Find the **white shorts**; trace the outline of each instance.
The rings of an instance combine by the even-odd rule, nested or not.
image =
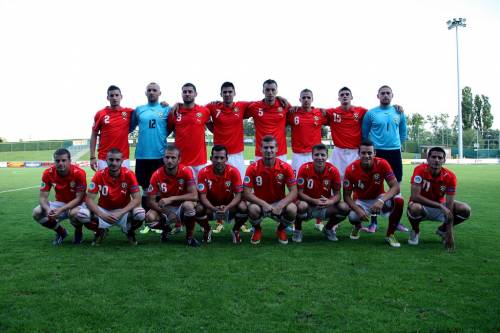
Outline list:
[[[330,158],[330,162],[338,169],[342,180],[344,176],[347,166],[358,159],[359,157],[358,149],[353,149],[341,148],[335,147]]]
[[[176,214],[175,215],[177,220],[180,221],[181,221],[182,211],[182,205],[177,206],[173,205],[168,205],[166,208],[168,212],[168,213],[161,213],[161,214],[165,219],[168,224],[169,220],[169,216],[168,218],[169,213]]]
[[[106,168],[107,166],[107,162],[104,160],[99,159],[97,162],[98,163],[97,168],[98,166],[98,170],[102,170]],[[127,168],[130,169],[130,160],[128,159],[124,160],[123,159],[122,166]]]
[[[97,227],[104,229],[108,229],[115,225],[120,227],[122,230],[122,232],[126,233],[128,232],[130,228],[130,224],[128,222],[129,211],[121,217],[119,221],[114,224],[110,224],[105,221],[99,217],[98,219],[99,221],[99,226]],[[102,211],[103,211],[107,213],[111,213],[117,210],[108,210],[101,207],[97,207]]]
[[[313,218],[323,220],[327,220],[327,208],[323,207],[310,207],[307,213],[308,213],[308,219],[312,219]]]
[[[292,160],[291,165],[294,172],[295,177],[297,177],[298,173],[299,170],[302,165],[303,164],[312,161],[312,154],[310,153],[292,153]]]
[[[427,220],[443,222],[443,224],[446,220],[444,212],[441,209],[422,205],[423,209],[425,216],[424,214],[423,220]]]
[[[234,166],[239,170],[241,178],[243,179],[245,175],[245,172],[246,168],[244,162],[244,156],[243,152],[239,152],[241,153],[229,154],[228,155],[228,163]]]
[[[384,195],[379,195],[376,199],[364,200],[357,199],[356,202],[355,200],[356,205],[360,206],[368,215],[372,215],[370,208],[376,203],[378,199],[382,199]],[[377,215],[388,217],[392,211],[392,200],[387,200],[385,202],[381,212]],[[349,214],[349,220],[352,221],[359,221],[360,219],[358,215],[357,215],[353,209]]]

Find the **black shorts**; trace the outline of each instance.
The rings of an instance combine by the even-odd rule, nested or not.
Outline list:
[[[142,187],[143,191],[147,191],[149,186],[151,177],[154,172],[155,171],[164,165],[163,159],[137,159],[136,162],[135,171],[138,182],[141,187]]]
[[[384,159],[388,162],[391,167],[398,182],[400,183],[402,179],[402,158],[401,151],[400,149],[392,150],[388,150],[376,149],[376,156]]]

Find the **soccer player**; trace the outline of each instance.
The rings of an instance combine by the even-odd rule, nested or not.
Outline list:
[[[163,165],[163,158],[168,136],[167,129],[167,118],[171,108],[168,106],[163,106],[159,102],[161,91],[159,84],[153,82],[147,85],[145,93],[148,101],[147,105],[138,106],[135,110],[132,116],[130,132],[132,132],[137,126],[139,127],[137,144],[135,152],[136,163],[135,172],[138,181],[142,189],[142,206],[147,208],[147,191],[152,173]]]
[[[435,233],[442,238],[448,250],[454,250],[454,239],[453,232],[454,226],[463,222],[469,218],[471,214],[471,209],[468,204],[461,202],[455,200],[457,182],[455,174],[451,171],[443,166],[446,161],[446,152],[440,147],[433,147],[428,152],[427,159],[427,163],[422,164],[415,167],[411,180],[411,196],[407,211],[407,215],[412,227],[408,243],[412,245],[418,245],[420,232],[419,225],[422,220],[430,220],[442,222]]]
[[[200,169],[204,167],[207,161],[207,157],[205,137],[205,124],[210,120],[210,111],[205,107],[195,104],[195,99],[197,95],[196,87],[191,83],[187,83],[182,86],[182,96],[183,102],[175,112],[170,112],[168,119],[168,127],[169,131],[175,130],[175,143],[182,153],[182,159],[184,165],[192,167],[195,178]]]
[[[400,191],[400,186],[390,166],[387,161],[381,158],[375,157],[375,152],[372,141],[367,140],[363,140],[359,148],[359,159],[352,163],[346,168],[343,187],[344,189],[343,195],[344,201],[350,206],[349,220],[354,226],[350,236],[351,239],[355,240],[359,239],[359,233],[362,225],[361,222],[370,220],[370,215],[380,215],[389,216],[389,223],[385,240],[393,247],[401,247],[394,234],[397,225],[402,215],[404,202],[403,198],[398,195]],[[384,179],[389,186],[389,190],[384,193]]]
[[[129,156],[129,149],[128,136],[133,109],[121,107],[120,104],[122,97],[121,90],[117,86],[111,85],[107,91],[107,96],[110,106],[98,111],[95,116],[90,139],[90,166],[94,171],[101,170],[107,167],[107,162],[106,160],[108,151],[112,148],[116,148],[123,152],[123,165],[128,168],[130,167]],[[99,146],[97,159],[95,154],[97,141],[99,135]]]
[[[225,147],[220,145],[215,145],[212,149],[210,158],[213,164],[202,168],[198,175],[198,191],[201,204],[197,206],[197,220],[208,222],[209,219],[217,220],[217,226],[215,231],[220,232],[223,227],[223,223],[235,219],[235,221],[232,231],[233,244],[238,244],[241,242],[240,229],[247,219],[247,207],[245,202],[241,200],[241,194],[243,187],[240,175],[238,169],[227,163],[227,151]]]
[[[248,108],[247,117],[252,117],[254,122],[255,130],[255,144],[256,142],[255,153],[256,159],[263,158],[263,152],[261,148],[261,144],[264,136],[269,135],[273,136],[276,140],[278,149],[277,156],[281,161],[287,161],[286,127],[286,122],[289,106],[287,102],[283,103],[277,98],[278,88],[276,81],[269,79],[263,83],[264,100],[252,103]],[[282,105],[286,103],[286,107]]]
[[[97,171],[92,179],[87,193],[86,204],[86,208],[82,208],[79,213],[79,216],[85,216],[85,219],[98,219],[98,226],[92,246],[99,246],[110,228],[115,225],[120,227],[122,232],[126,234],[128,240],[131,245],[137,245],[137,241],[135,236],[135,232],[142,224],[145,218],[145,210],[140,206],[141,200],[139,185],[133,172],[127,168],[122,166],[123,160],[123,154],[118,148],[112,148],[108,151],[106,160],[107,164],[107,168]],[[98,203],[94,201],[99,193]]]
[[[66,229],[59,224],[63,220],[69,218],[71,223],[75,228],[73,242],[75,244],[80,244],[83,240],[82,225],[76,221],[76,216],[79,210],[79,206],[83,201],[87,185],[86,180],[86,174],[84,170],[75,165],[71,164],[71,157],[70,152],[66,149],[62,148],[56,150],[53,155],[54,161],[54,165],[45,170],[42,176],[42,182],[40,187],[39,200],[39,205],[33,211],[33,218],[44,227],[55,231],[56,236],[53,242],[54,245],[61,245],[67,234]],[[49,201],[49,194],[52,187],[54,187],[56,201]]]
[[[286,231],[286,227],[294,223],[297,213],[297,208],[294,202],[297,196],[297,189],[296,180],[290,165],[276,157],[277,152],[279,148],[275,138],[269,135],[265,135],[260,144],[262,158],[247,168],[244,183],[244,197],[249,202],[248,209],[249,219],[254,228],[251,240],[251,244],[259,244],[262,236],[261,222],[264,217],[271,217],[279,223],[276,232],[278,240],[281,244],[287,244],[288,242]],[[285,184],[288,188],[288,194],[285,193]]]
[[[380,102],[379,106],[368,111],[363,118],[362,127],[362,137],[365,139],[370,139],[374,145],[377,157],[385,159],[391,167],[398,182],[400,183],[402,179],[402,157],[401,153],[402,143],[406,140],[407,130],[405,116],[390,104],[393,98],[392,88],[385,85],[379,88],[377,96]],[[377,227],[376,223],[372,223],[367,230],[374,233]],[[397,226],[399,231],[408,232],[407,228],[401,224]]]
[[[167,145],[163,159],[164,165],[155,171],[151,178],[148,191],[149,205],[151,208],[146,215],[146,223],[153,229],[162,229],[161,241],[166,242],[172,229],[171,225],[176,223],[177,220],[182,221],[186,227],[186,235],[187,245],[195,247],[199,246],[199,242],[193,237],[195,224],[195,210],[198,198],[196,184],[191,167],[180,164],[181,154],[179,148],[175,145]],[[212,232],[208,223],[200,225],[204,228],[204,240],[210,243]],[[159,195],[160,200],[156,201]]]
[[[295,242],[302,242],[302,221],[313,218],[317,218],[321,220],[329,220],[323,231],[328,240],[333,241],[338,241],[334,226],[344,220],[349,212],[349,208],[347,204],[340,201],[340,190],[341,186],[340,175],[336,167],[327,161],[328,157],[328,149],[323,143],[315,145],[312,149],[312,162],[308,162],[302,165],[299,171],[297,181],[299,202],[298,200],[297,205],[298,212],[295,222],[295,228],[292,240]]]

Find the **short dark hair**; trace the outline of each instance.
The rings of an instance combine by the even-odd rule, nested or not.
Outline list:
[[[275,137],[271,135],[266,135],[262,138],[262,142],[270,143],[271,142],[275,142],[277,146],[277,141]]]
[[[221,86],[221,92],[223,88],[233,88],[234,91],[235,89],[234,84],[231,82],[225,81],[227,82],[224,82]]]
[[[108,154],[122,154],[121,150],[115,147],[111,148],[107,153]]]
[[[120,93],[121,95],[121,91],[119,87],[115,85],[110,85],[107,90],[107,92],[108,96],[110,91],[118,90]]]
[[[361,146],[374,146],[372,141],[370,139],[366,138],[364,139],[363,139],[360,145]]]
[[[430,157],[431,153],[437,151],[435,152],[439,152],[443,153],[443,154],[446,159],[446,152],[442,147],[436,146],[431,148],[430,148],[427,154],[427,157]]]
[[[384,88],[389,88],[391,91],[392,93],[392,88],[390,86],[386,85],[382,85],[378,90],[378,93],[380,93],[380,90]]]
[[[170,151],[170,152],[175,151],[179,154],[178,155],[179,157],[181,153],[179,148],[174,144],[167,144],[166,149],[165,147],[165,152]]]
[[[195,92],[197,92],[196,87],[194,84],[187,82],[189,83],[185,83],[182,87],[183,88],[188,87],[192,87]]]
[[[53,157],[67,155],[68,159],[71,159],[71,155],[69,151],[65,148],[59,148],[54,152]]]
[[[303,93],[311,93],[309,94],[313,95],[313,93],[310,89],[306,88],[304,89],[300,92],[301,96]]]
[[[346,91],[350,91],[348,92],[352,94],[351,90],[347,87],[345,86],[341,88],[338,92],[339,95],[341,93],[339,92]]]
[[[275,84],[277,88],[277,86],[278,86],[276,81],[272,79],[268,79],[263,82],[263,86],[267,84]]]
[[[213,153],[216,152],[224,151],[227,158],[227,150],[225,146],[223,145],[214,145],[212,148],[211,152],[211,156],[213,156]]]
[[[312,147],[312,151],[317,150],[324,150],[328,151],[328,148],[322,143],[318,144],[317,144]]]

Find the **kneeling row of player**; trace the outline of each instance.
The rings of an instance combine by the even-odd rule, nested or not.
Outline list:
[[[363,142],[359,149],[359,159],[347,167],[343,184],[344,203],[340,201],[341,180],[338,170],[327,161],[329,149],[320,143],[312,149],[312,161],[301,166],[296,180],[290,165],[276,158],[277,144],[273,136],[265,136],[262,142],[262,158],[248,167],[243,184],[237,169],[227,163],[227,152],[223,146],[214,146],[211,155],[212,164],[201,170],[198,176],[198,189],[191,169],[181,164],[180,150],[173,145],[166,147],[163,166],[154,172],[146,193],[150,209],[146,214],[141,205],[140,189],[133,172],[121,166],[122,153],[114,148],[107,153],[107,168],[95,173],[85,198],[85,171],[71,164],[69,152],[63,149],[54,153],[55,165],[44,172],[40,196],[40,205],[34,209],[33,217],[42,225],[56,231],[55,245],[61,244],[67,233],[58,223],[67,216],[75,227],[74,243],[82,243],[82,225],[95,232],[94,245],[99,245],[112,225],[119,225],[131,244],[137,244],[135,232],[145,220],[147,227],[161,230],[161,241],[167,241],[174,224],[181,222],[185,225],[187,244],[191,246],[200,245],[193,235],[196,221],[202,226],[204,242],[211,242],[212,230],[208,221],[214,219],[227,222],[234,219],[232,234],[233,244],[241,243],[240,229],[248,219],[253,228],[251,244],[259,244],[262,237],[261,221],[267,216],[278,222],[276,233],[281,244],[289,243],[285,228],[294,224],[293,242],[302,242],[302,222],[312,218],[328,220],[323,231],[329,241],[338,241],[334,227],[347,217],[354,226],[349,238],[358,240],[363,221],[368,221],[371,215],[384,215],[390,217],[385,240],[393,247],[401,246],[394,235],[403,211],[404,201],[400,194],[400,187],[389,165],[385,160],[375,157],[372,142]],[[429,150],[427,163],[416,167],[411,180],[411,198],[408,207],[408,216],[412,229],[408,243],[417,246],[419,239],[419,223],[425,219],[442,221],[436,232],[449,250],[454,248],[453,227],[470,217],[470,209],[467,204],[455,201],[456,176],[443,166],[446,157],[443,149],[436,147]],[[48,194],[53,184],[56,192],[56,202],[48,202]],[[388,191],[384,192],[384,181],[389,185]],[[99,201],[94,202],[99,193]]]

